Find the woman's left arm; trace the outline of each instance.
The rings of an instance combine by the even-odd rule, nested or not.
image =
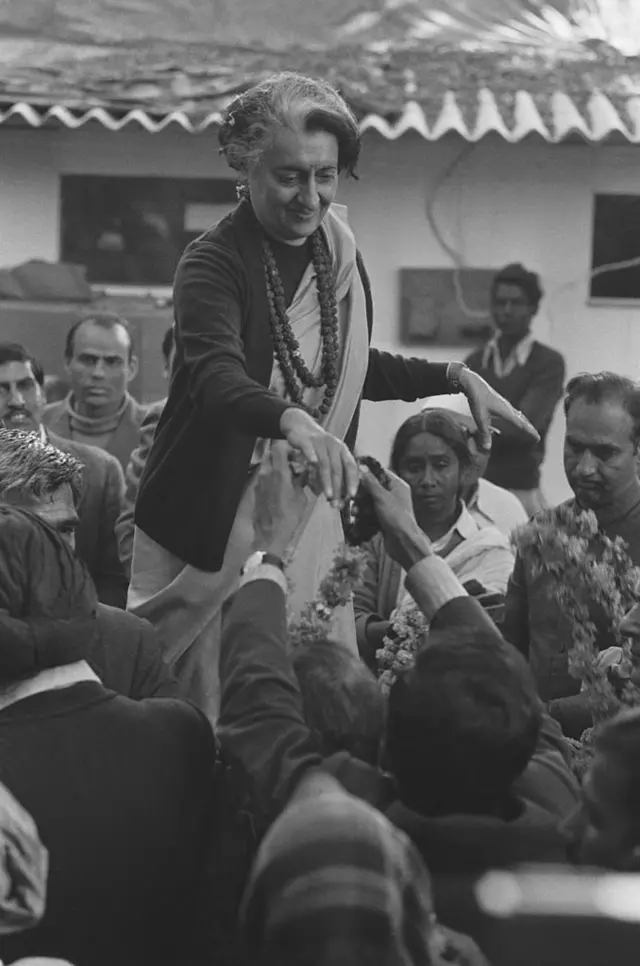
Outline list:
[[[400,400],[410,402],[430,396],[462,392],[467,396],[472,413],[482,436],[481,445],[488,450],[491,443],[491,414],[500,417],[535,439],[539,440],[539,434],[526,417],[495,391],[478,375],[461,363],[431,363],[424,359],[411,358],[370,348],[367,373],[362,398],[372,401]],[[358,271],[364,289],[369,333],[371,338],[373,321],[373,303],[370,282],[360,252],[357,256]]]

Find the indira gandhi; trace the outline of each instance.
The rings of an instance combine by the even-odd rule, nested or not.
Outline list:
[[[139,490],[129,607],[158,627],[185,694],[215,718],[217,711],[217,669],[221,608],[253,547],[252,504],[254,473],[270,440],[285,438],[300,457],[314,466],[319,493],[298,536],[291,573],[295,575],[293,610],[312,598],[342,536],[337,501],[356,490],[358,471],[352,455],[361,400],[416,400],[432,394],[464,391],[485,434],[492,411],[528,430],[527,421],[475,374],[459,363],[435,364],[370,349],[374,313],[369,280],[344,209],[334,203],[340,173],[354,176],[361,145],[357,120],[339,94],[327,83],[291,73],[274,76],[236,98],[226,112],[219,135],[222,153],[238,177],[240,200],[233,212],[187,247],[178,267],[174,289],[176,355],[169,394]],[[355,648],[353,613],[340,614],[335,634]]]

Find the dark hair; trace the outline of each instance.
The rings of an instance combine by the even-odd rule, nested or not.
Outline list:
[[[464,425],[451,414],[443,410],[426,410],[409,418],[401,425],[397,432],[392,445],[390,464],[394,473],[398,474],[400,465],[411,439],[423,433],[428,433],[440,438],[454,450],[460,464],[461,476],[469,471],[473,465],[473,459],[470,444],[473,437],[472,431]]]
[[[353,113],[339,93],[327,82],[291,72],[283,72],[269,78],[236,97],[224,112],[219,134],[221,151],[231,168],[243,175],[258,161],[269,145],[273,129],[277,127],[296,128],[306,131],[325,131],[336,136],[339,148],[338,169],[354,177],[360,150],[361,138],[358,123]]]
[[[538,308],[544,294],[538,274],[528,271],[520,263],[512,263],[499,271],[493,278],[491,286],[491,296],[494,297],[497,286],[501,284],[517,285],[525,294],[529,303],[534,309]]]
[[[111,330],[119,326],[125,329],[129,338],[129,352],[128,357],[130,361],[134,353],[133,340],[130,323],[124,318],[115,313],[101,312],[99,313],[85,315],[74,323],[69,330],[66,337],[64,353],[65,358],[68,362],[73,356],[75,345],[75,337],[78,330],[84,323],[91,323],[107,330]]]
[[[0,428],[0,499],[16,494],[23,498],[38,501],[55,492],[63,486],[68,484],[72,491],[75,507],[79,504],[82,488],[83,466],[75,457],[44,441],[38,433],[10,430]]]
[[[175,336],[174,327],[172,324],[166,331],[162,340],[161,351],[167,367],[169,366],[170,360],[175,344]]]
[[[413,667],[399,676],[391,689],[388,708],[387,749],[389,765],[397,780],[401,799],[410,807],[425,814],[440,815],[465,813],[486,814],[508,800],[511,786],[525,769],[535,749],[541,723],[541,713],[534,682],[527,664],[521,654],[490,631],[462,627],[456,630],[433,631],[418,653]]]
[[[293,664],[302,696],[305,720],[320,746],[324,757],[340,751],[347,751],[355,757],[374,765],[379,760],[385,725],[385,699],[374,676],[358,657],[344,646],[331,641],[319,641],[314,643],[301,645],[293,652]]]
[[[597,404],[606,401],[618,402],[633,420],[633,438],[636,442],[640,439],[640,384],[628,378],[612,372],[604,371],[597,373],[581,373],[571,379],[567,385],[564,403],[564,412],[566,417],[574,402],[581,399],[591,404]]]
[[[625,809],[629,818],[638,829],[640,840],[640,708],[635,708],[619,714],[594,731],[594,748],[596,752],[605,755],[618,765],[621,779],[622,805]]]
[[[30,364],[35,380],[40,387],[44,387],[45,376],[43,367],[37,359],[22,344],[10,342],[0,342],[0,365],[5,365],[11,362],[21,362]]]

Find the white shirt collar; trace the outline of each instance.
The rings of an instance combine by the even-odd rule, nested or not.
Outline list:
[[[460,537],[464,540],[468,539],[476,533],[480,528],[478,524],[469,511],[464,503],[462,503],[462,509],[459,516],[447,533],[437,541],[432,544],[433,550],[436,554],[445,549],[455,535]]]
[[[485,346],[482,359],[483,368],[492,368],[498,378],[503,378],[509,375],[516,367],[525,365],[532,350],[535,339],[532,333],[528,333],[512,350],[503,362],[498,345],[498,334],[494,335]]]

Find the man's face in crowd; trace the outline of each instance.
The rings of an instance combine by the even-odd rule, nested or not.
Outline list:
[[[519,285],[510,283],[498,283],[492,291],[491,304],[491,311],[494,322],[499,334],[511,339],[519,340],[527,335],[536,312],[536,308],[531,304],[526,292]]]
[[[137,374],[137,359],[130,355],[131,345],[128,331],[121,324],[108,328],[88,321],[80,325],[75,334],[72,357],[66,363],[75,403],[91,415],[100,416],[117,411],[122,402],[129,383]]]
[[[622,871],[634,871],[640,868],[640,860],[636,852],[638,837],[637,817],[631,814],[626,802],[626,780],[622,764],[605,752],[598,752],[584,778],[582,790],[582,804],[580,812],[571,822],[574,835],[575,858],[582,863]]]
[[[630,489],[636,484],[638,446],[633,438],[633,420],[621,404],[613,400],[604,400],[598,403],[591,403],[578,398],[570,407],[567,417],[564,451],[564,465],[567,479],[580,505],[585,508],[597,510],[612,505],[623,499]]]
[[[44,390],[37,383],[30,362],[11,361],[0,365],[0,423],[7,429],[17,429],[27,432],[38,431],[41,425],[45,402]]]
[[[79,519],[74,503],[73,492],[69,484],[64,484],[60,488],[36,500],[32,498],[23,499],[18,495],[7,498],[2,501],[32,512],[39,516],[52,526],[69,545],[75,550],[75,540]]]

